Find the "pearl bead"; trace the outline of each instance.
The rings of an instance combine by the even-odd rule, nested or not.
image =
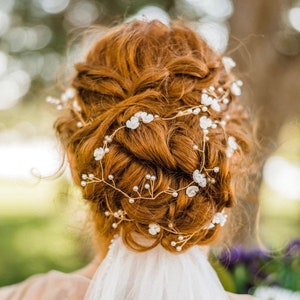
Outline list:
[[[209,109],[205,106],[203,107],[202,108],[203,112],[205,112]]]
[[[128,202],[129,200],[129,203],[133,204],[135,201],[135,199],[133,198],[129,198]]]
[[[213,170],[216,174],[217,173],[219,172],[219,167],[214,167]]]
[[[111,174],[109,174],[108,177],[109,180],[113,180],[114,178],[115,177]]]
[[[144,188],[145,186],[145,189],[149,189],[150,187],[150,185],[149,184],[145,184]]]
[[[116,224],[118,223],[113,223],[112,226],[115,230],[116,229],[118,225]]]
[[[110,151],[109,148],[105,148],[104,152],[107,153]]]
[[[82,174],[82,179],[85,180],[88,178],[87,174]]]
[[[108,142],[112,142],[112,140],[111,136],[107,135],[105,137],[105,141]]]
[[[84,127],[83,126],[82,122],[77,122],[77,124],[76,124],[78,128]]]
[[[178,240],[181,241],[183,241],[184,238],[181,234],[179,237],[178,235]]]
[[[193,150],[198,150],[199,149],[198,145],[193,145]]]
[[[196,115],[200,113],[201,111],[202,110],[198,107],[193,110],[193,114]]]
[[[133,191],[138,191],[139,187],[138,189],[138,186],[134,186],[133,189]]]
[[[88,184],[87,183],[86,181],[81,181],[81,186],[84,187]]]
[[[238,80],[236,81],[237,85],[241,87],[243,85],[243,81],[242,80]]]
[[[177,246],[176,249],[178,252],[182,251],[182,247],[181,246]]]
[[[156,176],[153,175],[149,178],[153,181],[156,180]]]
[[[151,175],[150,174],[146,174],[145,178],[149,180],[151,177]]]
[[[89,179],[93,179],[94,178],[94,174],[90,173],[88,176]]]
[[[110,212],[109,211],[105,211],[104,215],[105,213],[105,216],[110,216]]]
[[[176,246],[176,242],[175,241],[171,241],[171,244],[170,242],[171,246],[175,247]]]
[[[177,197],[178,195],[178,193],[177,192],[173,192],[172,195],[173,197]]]

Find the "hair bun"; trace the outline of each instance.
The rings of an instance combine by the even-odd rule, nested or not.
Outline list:
[[[189,29],[180,25],[172,25],[170,29],[157,21],[149,22],[135,21],[122,25],[95,43],[84,62],[76,65],[77,73],[72,83],[77,92],[77,100],[82,108],[82,114],[87,124],[67,137],[68,146],[76,153],[76,165],[78,174],[82,175],[83,197],[90,202],[97,222],[101,225],[102,234],[109,236],[117,229],[128,245],[139,250],[145,250],[160,243],[170,251],[180,251],[196,244],[205,244],[214,239],[220,227],[225,223],[226,217],[222,209],[232,206],[234,197],[230,179],[239,171],[231,165],[228,156],[235,151],[241,153],[246,152],[249,142],[245,129],[242,125],[245,119],[241,113],[237,113],[238,101],[231,89],[233,77],[225,69],[220,57],[211,50],[202,39]],[[64,117],[57,121],[57,128],[61,136],[65,138],[67,134],[67,124],[74,122],[74,115],[68,118]],[[154,241],[152,246],[141,244],[135,237],[136,232]]]

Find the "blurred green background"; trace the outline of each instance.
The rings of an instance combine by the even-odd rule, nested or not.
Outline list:
[[[49,180],[38,180],[39,175],[43,177],[55,173],[62,161],[62,154],[52,131],[52,125],[57,111],[44,102],[47,95],[59,95],[72,70],[73,62],[80,60],[87,42],[85,29],[93,25],[110,26],[134,17],[150,19],[156,18],[168,23],[169,18],[182,18],[190,21],[190,25],[201,34],[216,51],[232,56],[238,63],[241,77],[245,83],[243,97],[244,101],[259,120],[257,124],[258,139],[263,146],[257,159],[262,171],[254,177],[252,191],[242,199],[249,202],[248,208],[254,224],[258,201],[260,205],[260,235],[264,243],[273,248],[282,248],[290,241],[300,237],[300,53],[300,1],[285,0],[247,1],[215,0],[169,0],[163,1],[95,0],[0,0],[0,286],[18,282],[35,273],[56,269],[63,271],[71,271],[84,265],[91,259],[93,252],[90,239],[89,223],[85,213],[86,209],[79,192],[70,182],[68,171],[61,177]],[[239,243],[247,244],[247,236],[238,239]]]

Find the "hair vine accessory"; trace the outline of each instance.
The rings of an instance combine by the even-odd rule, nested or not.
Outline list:
[[[76,98],[76,90],[73,88],[69,87],[65,92],[61,94],[60,98],[49,96],[46,97],[46,102],[55,105],[57,110],[61,110],[63,109],[70,108],[74,113],[78,119],[78,121],[76,124],[78,128],[80,128],[87,125],[87,121],[86,123],[81,115],[82,109],[78,102]]]
[[[141,200],[146,200],[153,201],[163,194],[169,195],[175,198],[183,191],[188,198],[195,197],[200,191],[216,181],[214,177],[219,171],[219,167],[215,165],[212,169],[205,168],[206,156],[205,158],[206,147],[206,143],[209,139],[209,132],[219,127],[222,128],[227,145],[226,152],[227,157],[230,158],[239,147],[234,136],[227,136],[225,131],[226,123],[230,116],[226,115],[224,120],[218,117],[213,118],[213,113],[222,111],[230,102],[230,95],[239,96],[241,93],[241,88],[243,84],[241,80],[232,81],[227,87],[217,86],[211,86],[206,89],[202,89],[199,99],[199,103],[190,107],[183,107],[174,115],[170,117],[165,117],[142,111],[138,111],[110,134],[105,136],[101,145],[95,149],[93,155],[95,160],[99,162],[100,166],[100,175],[98,178],[93,173],[81,175],[81,185],[83,188],[92,183],[101,183],[106,185],[122,194],[128,201],[131,205],[138,205]],[[109,147],[118,131],[126,129],[131,130],[137,130],[141,126],[146,126],[150,123],[159,120],[169,121],[184,116],[194,116],[199,118],[199,127],[203,134],[203,142],[201,148],[196,144],[192,145],[192,149],[201,153],[202,157],[202,162],[198,169],[195,169],[191,175],[192,181],[180,189],[168,188],[155,194],[155,183],[157,179],[154,174],[145,174],[145,180],[141,186],[134,185],[131,191],[124,191],[117,186],[113,174],[109,174],[106,179],[104,176],[103,161],[110,150]],[[211,221],[205,226],[196,231],[191,234],[187,234],[176,229],[171,221],[166,227],[154,222],[148,225],[148,233],[153,236],[160,234],[163,230],[171,233],[177,236],[177,240],[171,240],[171,246],[176,248],[177,251],[181,251],[184,246],[195,234],[201,230],[210,230],[218,226],[224,226],[228,216],[223,212],[216,212]],[[78,119],[77,125],[79,128],[89,124],[83,120],[81,113],[82,110],[75,98],[76,94],[75,90],[70,88],[58,98],[51,97],[47,97],[47,102],[55,104],[58,110],[69,108],[74,112]],[[106,200],[107,209],[104,213],[105,216],[112,219],[112,226],[115,230],[122,221],[135,221],[132,219],[128,218],[126,210],[120,209],[114,211]],[[222,61],[227,74],[235,66],[235,62],[229,57],[223,57]]]

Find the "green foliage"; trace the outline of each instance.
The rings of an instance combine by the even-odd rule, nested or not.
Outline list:
[[[88,259],[81,250],[78,240],[75,234],[68,230],[62,230],[64,223],[60,218],[56,217],[9,217],[1,218],[0,223],[1,248],[0,263],[0,286],[6,285],[22,281],[31,275],[38,273],[43,273],[53,269],[69,272],[81,267],[87,263]]]

